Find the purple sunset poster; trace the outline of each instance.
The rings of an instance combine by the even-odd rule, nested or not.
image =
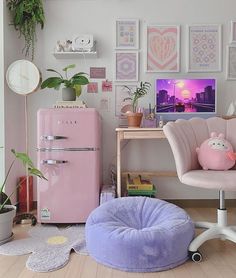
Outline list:
[[[203,113],[215,113],[215,103],[216,79],[156,79],[156,113],[196,113],[198,112]]]

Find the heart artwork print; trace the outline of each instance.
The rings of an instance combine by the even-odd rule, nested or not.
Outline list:
[[[179,26],[149,26],[147,29],[147,71],[154,72],[175,72],[179,71]]]

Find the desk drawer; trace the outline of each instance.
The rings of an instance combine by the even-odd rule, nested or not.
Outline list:
[[[123,139],[153,139],[162,138],[166,138],[163,131],[161,130],[155,131],[151,131],[151,130],[149,131],[124,131],[123,134]]]

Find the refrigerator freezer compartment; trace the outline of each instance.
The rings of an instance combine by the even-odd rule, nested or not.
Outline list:
[[[60,148],[72,148],[95,147],[99,148],[100,144],[100,134],[101,130],[100,125],[100,117],[98,113],[95,109],[91,108],[81,109],[76,108],[76,109],[61,108],[59,109],[40,109],[38,112],[38,135],[37,148],[51,148],[55,147]]]

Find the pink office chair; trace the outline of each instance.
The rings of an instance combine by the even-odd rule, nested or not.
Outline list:
[[[231,143],[236,152],[236,119],[226,120],[220,118],[214,117],[206,120],[199,118],[193,118],[190,120],[178,120],[175,122],[169,122],[164,127],[164,132],[170,144],[175,160],[178,178],[182,183],[187,185],[211,189],[219,189],[219,208],[217,211],[217,223],[201,222],[196,222],[194,227],[207,229],[192,241],[189,247],[189,252],[190,258],[194,261],[201,261],[202,257],[198,250],[199,247],[206,241],[214,238],[227,239],[236,242],[236,226],[227,226],[227,211],[225,208],[225,200],[224,191],[236,191],[236,167],[227,171],[202,170],[198,162],[196,148],[200,146],[202,142],[210,137],[211,132],[221,133],[225,134],[225,138]]]

